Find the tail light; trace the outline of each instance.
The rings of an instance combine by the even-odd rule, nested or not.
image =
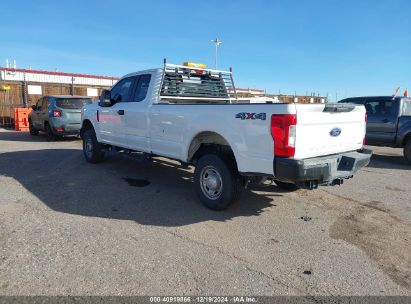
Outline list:
[[[61,117],[62,115],[62,111],[60,110],[53,110],[53,117]]]
[[[295,153],[296,133],[296,128],[297,118],[295,114],[275,114],[271,116],[271,134],[274,141],[274,155],[277,156],[290,157],[294,157]]]
[[[368,117],[366,113],[365,115],[365,119],[364,130],[363,145],[367,144],[366,143],[366,127],[368,119]]]

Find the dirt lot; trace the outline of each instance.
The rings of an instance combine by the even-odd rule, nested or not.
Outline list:
[[[301,190],[287,194],[274,186],[246,191],[241,201],[222,212],[214,212],[206,209],[197,201],[192,184],[192,172],[164,159],[156,159],[152,162],[134,161],[112,156],[104,164],[92,165],[84,161],[79,140],[69,139],[49,144],[43,136],[33,137],[25,133],[0,130],[0,295],[277,295],[411,295],[411,166],[405,165],[400,149],[374,148],[375,154],[370,165],[340,187],[323,187],[315,191]]]

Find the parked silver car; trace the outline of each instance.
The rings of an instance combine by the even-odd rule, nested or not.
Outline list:
[[[49,141],[55,140],[59,137],[67,135],[75,135],[79,134],[81,125],[81,110],[83,106],[92,103],[92,98],[81,96],[70,96],[45,96],[39,99],[36,105],[31,106],[33,110],[29,115],[29,129],[31,135],[38,135],[40,131],[44,131]]]

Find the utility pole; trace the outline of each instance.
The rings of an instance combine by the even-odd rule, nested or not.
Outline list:
[[[75,79],[74,76],[72,76],[71,81],[70,91],[70,95],[72,95],[73,97],[74,93],[74,83]]]
[[[221,41],[217,38],[213,39],[215,40],[211,40],[215,45],[215,69],[217,69],[218,57],[218,48],[222,42],[223,41]]]
[[[26,78],[26,74],[24,71],[23,76],[22,88],[23,92],[22,91],[23,95],[23,107],[26,108],[27,106],[27,85]]]

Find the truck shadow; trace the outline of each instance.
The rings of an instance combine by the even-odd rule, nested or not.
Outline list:
[[[369,163],[368,167],[382,169],[388,169],[407,170],[411,170],[411,165],[409,165],[403,156],[397,155],[385,155],[377,154],[373,153],[370,164]]]
[[[240,201],[234,204],[224,211],[218,212],[208,210],[198,200],[194,190],[193,175],[190,169],[183,169],[170,162],[162,160],[146,161],[134,161],[117,157],[111,157],[103,163],[96,165],[86,163],[81,150],[65,149],[47,149],[39,150],[12,152],[0,154],[0,174],[16,180],[51,209],[60,212],[76,215],[123,220],[131,220],[144,225],[171,226],[182,226],[210,220],[219,221],[227,221],[236,217],[251,216],[257,216],[272,205],[272,199],[249,191],[245,191]],[[30,196],[17,198],[29,202]]]

